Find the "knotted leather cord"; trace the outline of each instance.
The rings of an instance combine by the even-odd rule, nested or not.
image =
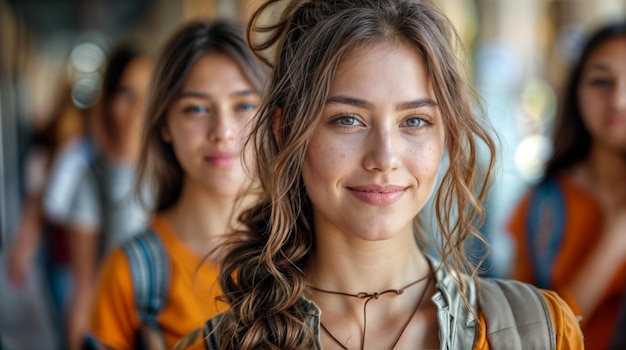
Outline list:
[[[366,299],[363,309],[364,319],[363,326],[363,330],[361,342],[361,350],[364,349],[366,330],[366,308],[368,303],[373,299],[377,299],[384,294],[393,293],[400,295],[408,288],[413,286],[427,279],[427,283],[421,294],[416,306],[403,326],[400,332],[391,346],[390,350],[394,349],[414,315],[420,307],[430,284],[433,274],[431,271],[428,274],[409,284],[400,289],[390,289],[379,292],[370,293],[364,292],[360,292],[356,294],[341,292],[324,290],[313,286],[307,286],[310,288],[319,292],[352,297],[360,299]],[[320,326],[331,338],[334,341],[344,350],[348,350],[347,346],[343,345],[324,325],[320,319]]]

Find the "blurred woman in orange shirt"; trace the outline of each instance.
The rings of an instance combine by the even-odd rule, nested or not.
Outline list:
[[[233,203],[253,181],[245,170],[243,136],[257,109],[264,75],[262,67],[247,47],[242,28],[234,22],[222,20],[211,22],[203,21],[188,23],[172,37],[161,54],[153,80],[140,161],[138,183],[148,183],[155,203],[154,216],[150,228],[136,239],[115,250],[105,261],[100,277],[91,326],[91,336],[98,343],[113,349],[136,349],[138,339],[146,328],[158,331],[150,333],[161,348],[171,348],[180,337],[202,324],[206,317],[225,309],[226,305],[218,303],[214,298],[222,292],[217,282],[219,253],[214,249],[223,234],[233,227],[239,212]],[[146,239],[158,242],[168,264],[164,265],[167,287],[153,320],[145,318],[137,297],[137,282],[154,281],[137,278],[131,262],[133,251],[142,251]],[[158,255],[153,262],[163,261]]]
[[[556,290],[582,317],[581,323],[587,349],[607,349],[612,334],[626,286],[626,42],[626,22],[606,26],[598,31],[589,39],[571,75],[561,106],[553,137],[554,151],[547,165],[546,174],[542,181],[523,198],[510,221],[509,228],[518,243],[513,277],[539,286]]]

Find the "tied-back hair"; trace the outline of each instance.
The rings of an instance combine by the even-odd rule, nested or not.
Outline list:
[[[245,39],[244,28],[236,22],[224,19],[216,20],[199,20],[187,23],[180,28],[167,42],[158,60],[152,82],[144,129],[141,154],[138,167],[137,192],[144,204],[153,198],[155,212],[162,212],[176,203],[182,191],[184,172],[174,153],[172,145],[162,140],[162,129],[166,124],[167,116],[171,107],[179,97],[185,81],[194,64],[205,55],[212,53],[225,54],[235,61],[246,79],[257,92],[261,92],[265,78],[266,69],[251,51]],[[146,183],[149,185],[151,197],[147,198],[143,195],[141,185]]]
[[[552,138],[553,144],[553,152],[546,165],[546,176],[553,176],[583,160],[589,155],[592,143],[591,136],[584,124],[578,96],[578,89],[581,82],[583,71],[589,57],[599,46],[609,40],[619,36],[626,36],[626,21],[608,23],[600,28],[589,37],[581,52],[577,61],[572,69],[564,91],[557,115]]]
[[[495,145],[486,128],[486,121],[480,120],[475,112],[480,109],[480,104],[467,79],[455,51],[460,42],[451,24],[440,12],[426,2],[403,0],[366,0],[288,1],[281,15],[272,25],[260,25],[282,1],[271,0],[265,2],[254,14],[248,28],[248,38],[258,56],[273,68],[249,142],[253,142],[259,183],[263,193],[260,202],[241,216],[246,229],[233,236],[222,262],[220,281],[226,301],[231,305],[218,328],[221,349],[311,349],[316,339],[304,321],[306,313],[301,302],[306,284],[305,267],[308,255],[314,243],[311,203],[306,194],[301,173],[308,142],[317,125],[337,67],[344,58],[359,47],[385,41],[392,41],[412,46],[424,60],[445,125],[447,151],[450,163],[435,198],[436,215],[443,239],[439,246],[446,269],[476,276],[476,270],[464,255],[463,244],[470,236],[481,238],[475,226],[485,215],[481,202],[487,189],[494,162]],[[481,173],[478,152],[480,141],[490,150],[487,169]],[[456,285],[465,291],[465,284],[459,280]]]

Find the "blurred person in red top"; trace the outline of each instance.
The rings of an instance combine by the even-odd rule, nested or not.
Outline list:
[[[6,265],[7,287],[13,289],[13,293],[20,293],[29,307],[42,302],[45,309],[38,309],[51,317],[42,319],[45,324],[49,324],[58,336],[58,347],[63,349],[62,333],[63,315],[70,283],[68,268],[68,254],[64,227],[56,214],[62,212],[63,200],[73,193],[71,187],[62,185],[62,178],[71,178],[78,175],[80,171],[73,171],[66,166],[72,149],[93,117],[93,110],[90,106],[79,107],[73,102],[73,85],[67,80],[59,85],[60,98],[50,117],[42,123],[34,123],[32,142],[25,155],[23,168],[24,190],[24,199],[17,227],[11,237],[6,256]],[[19,322],[12,318],[8,310],[3,322],[10,322],[18,327]],[[28,291],[32,282],[40,288],[31,297]],[[55,203],[51,211],[44,203],[49,202],[52,196]],[[38,284],[34,276],[39,276],[43,283]],[[5,303],[16,303],[9,298]],[[38,298],[37,303],[29,298]]]

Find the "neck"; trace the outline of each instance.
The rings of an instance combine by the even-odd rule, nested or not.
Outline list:
[[[389,289],[398,289],[429,273],[430,268],[428,262],[416,243],[410,228],[408,232],[388,240],[371,242],[349,242],[333,239],[326,241],[316,240],[315,249],[311,254],[307,266],[307,278],[310,285],[319,288],[349,293],[370,292],[377,292]],[[341,237],[337,235],[332,238]]]
[[[109,142],[104,146],[102,151],[107,158],[115,162],[126,162],[135,163],[139,157],[139,153],[140,151],[137,142],[121,142]]]
[[[626,178],[626,155],[622,152],[611,151],[598,145],[591,148],[588,164],[589,167],[594,180],[599,184],[609,186],[618,186],[622,187],[625,185],[624,178]]]
[[[375,344],[375,348],[392,347],[406,348],[420,344],[424,347],[438,346],[438,341],[428,338],[427,334],[438,334],[434,304],[428,302],[436,290],[429,263],[417,245],[409,226],[404,232],[386,240],[376,241],[342,241],[342,235],[325,234],[326,240],[316,239],[315,251],[311,253],[306,271],[309,287],[304,293],[322,309],[321,325],[324,330],[322,337],[322,346],[334,348],[352,348],[359,343],[362,350],[366,344]],[[422,319],[419,324],[415,323],[414,319]]]
[[[180,198],[173,207],[167,210],[164,215],[173,230],[189,248],[204,256],[208,254],[211,259],[216,260],[216,253],[212,250],[221,242],[220,238],[226,233],[230,232],[236,222],[239,212],[233,213],[233,209],[235,202],[235,197],[225,197],[215,196],[202,189],[188,185],[190,181],[185,181]]]
[[[599,145],[594,145],[590,151],[589,157],[576,168],[574,172],[574,176],[588,191],[599,199],[601,203],[611,206],[615,203],[623,203],[626,198],[626,183],[623,178],[626,178],[626,154],[609,150]]]

